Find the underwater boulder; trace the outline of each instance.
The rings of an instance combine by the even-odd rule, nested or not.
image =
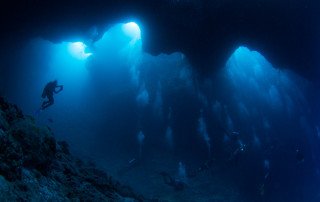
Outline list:
[[[22,111],[15,105],[10,104],[0,96],[0,201],[145,201],[144,197],[135,193],[131,188],[118,182],[104,172],[98,169],[93,164],[87,164],[70,154],[68,143],[64,141],[56,141],[50,128],[37,126],[33,117],[23,115]]]
[[[9,127],[8,121],[7,123],[5,116],[5,113],[0,109],[0,129],[6,131]]]
[[[16,180],[21,178],[21,168],[23,163],[22,158],[23,160],[23,153],[21,147],[8,135],[2,130],[0,130],[0,175],[4,176],[7,180],[11,181]]]
[[[35,168],[44,175],[48,170],[49,166],[50,166],[56,151],[56,143],[51,132],[45,127],[40,128],[35,125],[34,124],[31,119],[27,118],[25,119],[19,119],[13,122],[10,129],[8,133],[14,140],[20,142],[24,158],[23,159],[23,166],[31,168]]]
[[[19,119],[23,119],[24,117],[23,113],[22,113],[21,109],[20,109],[16,106],[18,105],[8,104],[4,98],[0,96],[0,108],[4,113],[6,121],[7,121],[10,125],[12,121]]]
[[[65,154],[70,154],[69,147],[68,143],[65,141],[58,141],[58,144],[57,145],[61,151]]]

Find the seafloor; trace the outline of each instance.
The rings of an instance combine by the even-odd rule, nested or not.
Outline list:
[[[39,127],[33,117],[24,115],[20,109],[15,105],[8,103],[4,98],[0,97],[0,201],[156,201],[192,201],[237,202],[246,201],[238,188],[242,185],[235,183],[242,181],[238,179],[239,173],[230,168],[228,164],[222,164],[213,159],[209,167],[198,172],[192,177],[188,177],[185,188],[178,191],[164,183],[161,172],[167,172],[173,177],[177,176],[179,159],[175,159],[171,151],[155,154],[145,153],[133,163],[129,163],[133,157],[126,154],[120,155],[107,154],[102,157],[96,156],[91,157],[96,161],[81,160],[70,153],[68,142],[56,140],[49,126]],[[255,190],[257,194],[260,190],[258,186]],[[188,169],[197,171],[197,167]],[[83,155],[82,159],[86,159]]]
[[[210,169],[204,170],[193,177],[188,177],[186,187],[182,190],[177,191],[171,186],[165,185],[163,178],[159,173],[164,171],[169,173],[174,177],[178,176],[178,166],[179,159],[173,159],[170,153],[162,153],[155,156],[148,156],[148,160],[142,159],[132,166],[128,166],[129,162],[122,159],[116,159],[111,157],[106,160],[106,158],[99,160],[99,167],[103,167],[119,181],[133,187],[135,191],[141,193],[148,198],[152,198],[161,199],[161,201],[177,201],[194,202],[198,201],[227,202],[239,202],[244,201],[239,190],[237,190],[238,185],[235,184],[240,173],[232,173],[226,164],[225,166],[218,165],[214,160]],[[257,194],[259,190],[257,186]],[[177,165],[176,167],[171,166],[173,165]]]

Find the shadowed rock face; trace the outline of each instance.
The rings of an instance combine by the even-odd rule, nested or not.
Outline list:
[[[54,42],[76,38],[83,39],[88,39],[88,30],[93,26],[97,26],[100,34],[114,22],[136,20],[142,27],[142,31],[145,51],[153,54],[168,53],[179,51],[185,53],[192,64],[203,75],[223,66],[230,55],[239,45],[245,45],[260,52],[271,62],[278,67],[291,68],[303,75],[310,78],[317,74],[317,49],[320,44],[319,40],[320,26],[318,14],[320,8],[318,0],[217,0],[159,0],[155,1],[145,0],[111,0],[107,1],[97,0],[86,1],[82,0],[72,0],[68,1],[54,0],[40,1],[14,0],[5,6],[1,6],[2,32],[3,36],[1,39],[13,46],[13,41],[26,39],[31,37],[40,36]]]
[[[146,199],[134,193],[130,187],[121,184],[105,173],[97,169],[90,163],[85,163],[71,155],[66,142],[56,142],[49,127],[39,127],[35,124],[35,120],[30,116],[24,116],[18,107],[7,102],[0,96],[0,201],[142,201]]]

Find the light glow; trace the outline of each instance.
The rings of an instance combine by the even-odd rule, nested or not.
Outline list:
[[[93,54],[91,53],[86,53],[85,50],[87,46],[84,43],[80,42],[72,42],[74,43],[69,43],[68,45],[68,49],[71,55],[76,58],[79,59],[85,59],[89,57],[89,56]]]
[[[141,31],[138,25],[134,22],[131,22],[124,24],[122,28],[124,32],[127,36],[131,37],[133,41],[136,41],[141,39]]]

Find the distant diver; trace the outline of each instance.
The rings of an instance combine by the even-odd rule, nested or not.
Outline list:
[[[41,96],[43,99],[48,98],[48,100],[43,102],[41,106],[41,110],[43,110],[54,104],[54,100],[53,95],[55,92],[56,94],[62,91],[63,89],[63,85],[58,85],[58,84],[57,80],[55,80],[48,83],[47,83],[43,90],[42,96]],[[59,88],[57,91],[56,88]]]
[[[231,140],[230,145],[229,144],[231,150],[230,153],[229,157],[227,161],[230,162],[231,162],[236,166],[239,164],[240,158],[245,151],[246,151],[247,145],[243,143],[241,139],[240,138],[240,133],[238,132],[234,132],[230,133],[226,132],[226,134],[229,138]]]
[[[185,189],[183,188],[185,188],[187,184],[182,180],[177,178],[173,178],[169,173],[165,172],[160,172],[159,174],[163,177],[164,183],[174,188],[175,191],[181,191]]]

